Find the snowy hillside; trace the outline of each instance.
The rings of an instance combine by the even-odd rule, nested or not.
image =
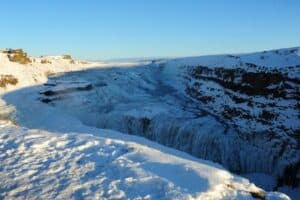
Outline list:
[[[232,175],[215,164],[198,160],[184,159],[174,155],[163,153],[164,147],[159,150],[134,143],[127,143],[121,140],[112,140],[104,137],[85,134],[68,133],[64,134],[58,133],[51,133],[40,130],[30,130],[12,125],[6,122],[1,122],[0,146],[1,176],[1,190],[0,197],[6,199],[16,198],[21,199],[34,199],[38,198],[47,199],[68,199],[72,198],[79,199],[85,198],[100,199],[106,198],[111,199],[189,199],[197,198],[202,199],[250,199],[254,197],[262,197],[268,199],[289,199],[285,195],[277,193],[266,193],[244,179]]]
[[[1,76],[6,75],[13,75],[18,78],[18,82],[16,86],[14,86],[9,84],[4,87],[0,87],[0,91],[6,89],[11,89],[23,87],[39,84],[48,80],[48,76],[59,73],[75,71],[83,70],[96,67],[104,67],[116,65],[119,66],[133,66],[142,63],[136,62],[122,62],[124,63],[113,62],[109,63],[105,62],[100,62],[78,61],[73,59],[67,55],[61,56],[51,56],[31,57],[27,56],[30,62],[26,64],[21,63],[17,60],[13,63],[9,58],[9,54],[5,51],[0,51],[0,70]]]
[[[260,190],[244,179],[231,174],[215,163],[219,163],[231,171],[245,176],[256,182],[253,174],[261,174],[271,180],[260,184],[267,190],[281,190],[282,186],[292,186],[297,188],[300,182],[299,115],[299,92],[300,48],[291,48],[250,54],[208,56],[162,60],[150,62],[120,63],[88,63],[57,57],[31,58],[32,62],[28,64],[15,63],[8,59],[6,53],[0,53],[0,74],[5,85],[0,88],[2,100],[2,118],[9,118],[26,129],[2,121],[0,138],[1,159],[0,174],[5,178],[0,184],[6,186],[0,189],[0,197],[28,197],[62,198],[79,197],[101,198],[172,199],[202,198],[213,199],[239,199],[263,196],[285,198],[283,194],[258,192]],[[188,153],[199,158],[194,158],[188,155],[151,142],[147,139]],[[20,175],[24,177],[18,186],[17,180]],[[18,80],[16,84],[11,79],[8,74]],[[205,159],[214,162],[208,162],[199,159]]]
[[[256,148],[252,154],[251,163],[244,164],[242,160],[249,156],[240,155],[240,171],[262,171],[280,175],[279,182],[286,182],[290,184],[299,184],[300,152],[299,154],[300,113],[299,106],[300,92],[300,48],[291,48],[250,54],[234,55],[211,56],[187,59],[172,60],[164,64],[162,64],[168,77],[173,77],[173,79],[169,79],[169,83],[175,85],[182,85],[181,91],[193,100],[200,107],[209,113],[214,115],[224,123],[234,127],[240,140],[244,140],[247,145],[252,145]],[[179,71],[174,74],[173,70],[175,65]],[[248,147],[244,155],[250,155]],[[257,151],[263,151],[258,154]]]

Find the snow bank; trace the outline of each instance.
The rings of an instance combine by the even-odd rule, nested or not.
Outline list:
[[[258,66],[263,66],[269,68],[287,67],[290,66],[300,65],[300,47],[293,47],[295,48],[290,48],[274,50],[260,52],[240,54],[215,55],[204,56],[192,57],[173,59],[167,61],[168,64],[174,66],[180,66],[187,65],[191,66],[202,65],[212,67],[221,67],[230,68],[243,66],[247,66],[247,64],[254,64]]]
[[[114,140],[87,134],[65,133],[53,133],[40,130],[32,130],[12,125],[7,122],[0,121],[0,173],[1,177],[0,182],[0,198],[7,199],[69,199],[73,198],[104,199],[230,199],[251,199],[257,196],[266,196],[266,199],[290,199],[285,195],[278,193],[266,193],[244,179],[231,174],[217,165],[197,160],[197,162],[182,158],[135,143],[129,143],[119,140]]]

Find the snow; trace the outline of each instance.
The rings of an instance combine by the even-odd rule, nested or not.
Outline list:
[[[227,104],[235,108],[249,108],[242,104],[235,104],[231,99],[226,97],[221,87],[210,81],[202,82],[201,91],[205,94],[216,97],[216,101],[213,105],[209,103],[200,106],[179,94],[171,86],[183,85],[182,83],[167,85],[161,80],[171,82],[168,78],[172,76],[167,72],[160,73],[161,68],[154,66],[141,66],[134,68],[128,68],[96,69],[66,74],[51,79],[50,83],[57,82],[57,86],[47,87],[46,89],[54,92],[74,88],[74,81],[93,84],[93,90],[77,93],[62,93],[50,98],[58,98],[50,103],[51,107],[62,111],[64,115],[68,114],[86,125],[117,130],[124,133],[139,135],[186,152],[198,157],[218,162],[231,170],[246,173],[258,172],[271,174],[279,177],[283,172],[285,166],[299,158],[299,151],[295,150],[297,143],[284,135],[269,139],[263,135],[241,137],[237,131],[223,123],[214,114],[222,111],[223,106]],[[19,91],[14,94],[8,94],[4,97],[7,102],[16,106],[18,111],[18,120],[30,127],[60,127],[66,125],[58,123],[50,126],[44,124],[50,116],[46,115],[45,118],[38,114],[35,118],[33,112],[28,110],[26,105],[30,104],[33,111],[42,109],[33,107],[40,104],[35,100],[42,97],[36,95],[41,91],[45,91],[43,86],[28,90]],[[237,124],[244,130],[264,130],[270,127],[256,121],[248,121],[242,118],[236,118]],[[287,113],[284,109],[283,115],[286,125],[297,126],[296,120],[297,111]],[[254,107],[251,111],[254,115],[259,115],[261,110]],[[254,101],[261,102],[267,101],[257,97]],[[216,87],[215,92],[209,91],[208,87]],[[290,144],[287,148],[281,149],[285,143]],[[29,119],[26,114],[32,113]],[[280,151],[283,156],[278,157]],[[56,117],[51,116],[54,122]],[[48,110],[42,113],[50,113]],[[77,130],[74,127],[71,131]],[[101,80],[101,84],[96,83]],[[207,107],[207,111],[202,110]]]
[[[200,65],[214,67],[222,67],[229,68],[243,66],[247,63],[251,63],[269,68],[275,68],[292,66],[300,64],[300,56],[299,51],[300,53],[299,47],[295,47],[293,48],[289,48],[277,50],[268,51],[251,53],[240,54],[228,55],[214,55],[194,57],[190,57],[174,59],[167,61],[168,65],[177,66],[182,66],[186,65],[191,66]]]
[[[1,188],[0,197],[4,199],[34,199],[38,198],[51,199],[89,198],[94,199],[180,199],[230,199],[234,198],[245,199],[251,199],[249,192],[262,191],[246,180],[233,175],[218,165],[200,160],[189,160],[187,156],[177,156],[163,152],[165,147],[151,148],[135,143],[102,137],[100,129],[98,135],[71,133],[55,133],[37,129],[29,129],[16,126],[2,121],[0,125],[0,158],[1,166],[0,170],[1,178],[0,182]],[[281,194],[283,200],[289,198]],[[174,154],[183,154],[177,152]]]
[[[115,66],[122,67],[134,66],[139,65],[146,62],[109,62],[111,63],[105,62],[94,62],[78,61],[74,61],[74,64],[70,63],[71,60],[65,59],[61,56],[47,56],[36,58],[30,58],[34,61],[32,63],[24,65],[18,63],[10,62],[6,54],[0,51],[0,73],[3,75],[10,75],[12,74],[19,79],[18,80],[17,88],[19,88],[36,85],[47,81],[49,75],[53,74],[57,74],[67,72],[77,71],[89,69],[96,67],[102,67],[102,68]],[[41,64],[41,60],[45,59],[52,63]],[[5,90],[12,90],[17,87],[9,86]],[[0,92],[3,91],[3,88],[0,88]]]
[[[288,196],[292,199],[298,199],[300,195],[300,190],[299,186],[298,188],[295,188],[287,186],[282,186],[284,187],[281,187],[277,190],[280,192],[285,193],[290,195]]]
[[[45,58],[51,60],[52,64],[40,64],[38,57],[32,64],[24,65],[9,62],[6,56],[0,53],[0,74],[12,74],[20,80],[16,86],[1,87],[0,114],[4,120],[0,120],[0,198],[34,199],[38,198],[47,199],[79,199],[83,198],[92,199],[253,199],[253,193],[265,193],[267,199],[289,199],[286,195],[276,192],[264,192],[246,179],[230,173],[218,164],[200,159],[179,151],[158,144],[141,137],[123,134],[128,133],[142,136],[200,157],[220,162],[226,167],[232,168],[239,167],[247,172],[269,172],[278,167],[262,161],[267,157],[272,161],[278,150],[273,148],[276,142],[267,143],[261,138],[257,138],[254,145],[244,142],[232,128],[225,125],[212,114],[195,106],[192,101],[183,96],[185,78],[183,77],[184,65],[208,64],[213,67],[222,64],[232,67],[241,62],[230,56],[209,56],[162,61],[156,65],[143,62],[125,63],[94,62],[84,63],[77,61],[73,65],[58,56]],[[279,51],[280,57],[274,52],[263,53],[275,55],[277,63],[284,62],[286,66],[299,63],[299,52],[288,53],[290,49]],[[56,97],[48,97],[54,101],[47,105],[39,101],[45,91],[55,92]],[[261,53],[250,55],[239,55],[242,63],[260,58]],[[271,190],[272,178],[262,182],[261,186]],[[276,67],[266,56],[259,64]],[[84,88],[92,83],[93,90],[74,92],[77,88]],[[152,132],[145,132],[145,122],[141,123],[141,119],[151,121],[148,128]],[[264,175],[253,175],[248,178],[255,181]],[[16,125],[11,124],[6,118],[11,118]],[[266,152],[260,145],[271,148]],[[48,78],[49,72],[57,74]],[[288,159],[295,154],[290,154],[283,159]],[[212,82],[206,86],[215,87]],[[41,85],[47,82],[53,85]],[[290,189],[282,190],[290,193]]]

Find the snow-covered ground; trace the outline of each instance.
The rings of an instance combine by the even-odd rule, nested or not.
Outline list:
[[[164,153],[164,147],[152,148],[135,143],[103,137],[99,129],[99,137],[91,134],[65,133],[55,133],[37,129],[29,129],[12,125],[6,122],[1,122],[0,127],[1,131],[0,138],[0,177],[0,199],[80,199],[84,198],[93,199],[213,199],[251,199],[257,195],[266,195],[267,199],[289,199],[285,195],[278,193],[266,193],[252,184],[247,180],[233,175],[216,164],[200,160],[190,159],[186,156],[176,156],[177,152]]]
[[[17,85],[9,85],[5,88],[0,88],[1,96],[4,101],[0,103],[2,118],[7,116],[20,125],[16,126],[6,121],[1,121],[0,133],[0,198],[61,198],[65,199],[87,197],[91,198],[124,199],[249,199],[265,194],[268,199],[284,199],[289,197],[279,193],[265,193],[246,180],[230,173],[219,165],[212,162],[201,160],[179,151],[162,146],[143,138],[99,128],[107,128],[144,137],[189,153],[198,157],[215,161],[234,171],[240,171],[252,180],[256,181],[263,177],[269,177],[259,185],[271,191],[276,183],[273,176],[258,173],[262,172],[277,176],[282,172],[286,163],[297,162],[299,149],[293,147],[295,141],[288,136],[281,140],[266,142],[263,136],[247,143],[232,124],[219,118],[217,112],[211,114],[205,106],[195,102],[185,92],[187,80],[182,77],[187,75],[186,66],[208,65],[213,68],[221,63],[230,68],[240,64],[262,60],[256,63],[274,68],[276,62],[285,69],[291,65],[299,64],[299,50],[285,49],[272,52],[265,52],[247,55],[230,55],[187,58],[147,63],[143,62],[127,63],[87,63],[77,61],[73,64],[58,56],[46,58],[52,62],[44,65],[37,57],[33,63],[26,65],[11,63],[3,53],[0,58],[0,75],[14,75],[19,81]],[[274,146],[283,142],[292,148],[283,150],[282,157],[278,157],[279,149]],[[298,193],[293,190],[294,194],[290,193],[290,189],[285,186],[282,190],[296,197]],[[299,121],[292,116],[293,124]],[[297,74],[291,73],[295,78],[299,78]],[[50,73],[57,75],[49,77]]]
[[[105,62],[98,62],[76,61],[72,61],[75,63],[70,63],[71,60],[67,59],[63,59],[63,56],[45,56],[36,58],[30,57],[33,62],[25,65],[15,62],[11,62],[8,58],[7,54],[0,52],[0,71],[1,75],[13,75],[18,78],[18,82],[17,87],[9,85],[6,88],[6,90],[10,90],[23,87],[30,86],[42,83],[47,81],[49,75],[54,74],[67,72],[84,70],[96,67],[126,66],[135,66],[141,64],[145,62],[109,62],[111,63]],[[41,64],[42,60],[46,60],[50,63],[42,63]],[[0,87],[0,91],[3,91],[3,88]]]

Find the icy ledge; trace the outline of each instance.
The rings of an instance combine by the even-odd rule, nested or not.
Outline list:
[[[151,148],[132,142],[128,142],[85,134],[68,133],[64,134],[54,133],[36,129],[32,130],[21,127],[15,126],[8,122],[0,121],[0,199],[69,199],[73,198],[102,199],[220,199],[289,199],[285,194],[273,192],[267,193],[258,188],[247,180],[231,174],[218,165],[208,161],[189,159],[188,155],[162,146]],[[163,151],[173,152],[175,154],[168,154]],[[111,131],[109,134],[119,134]]]

